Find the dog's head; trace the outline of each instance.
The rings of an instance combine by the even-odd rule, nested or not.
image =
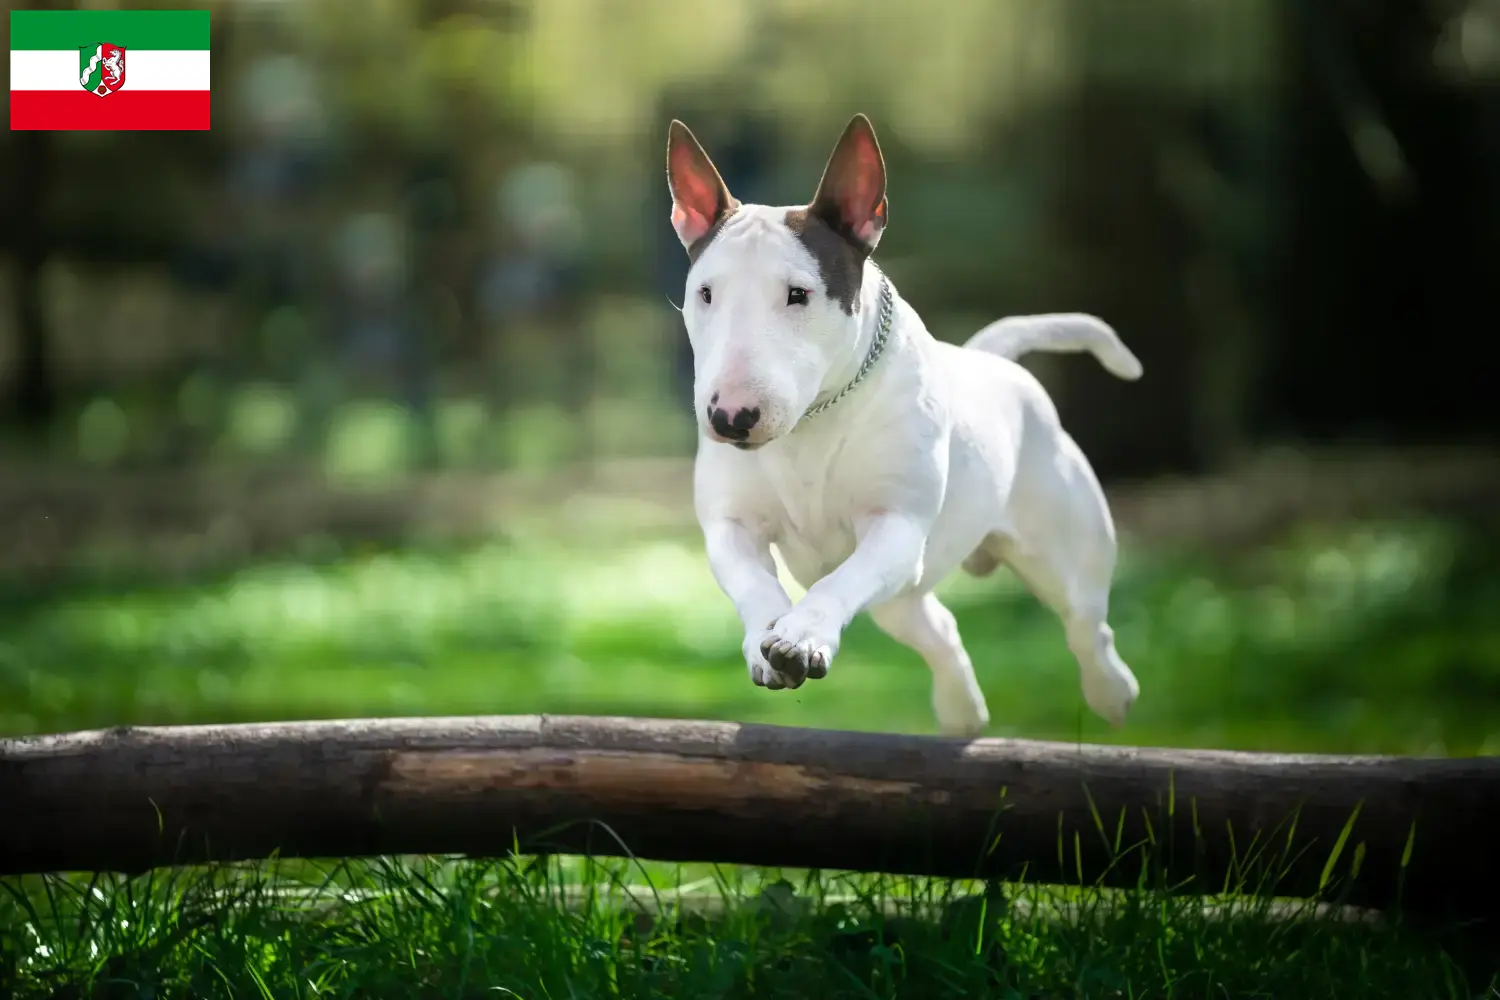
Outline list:
[[[865,261],[878,243],[887,218],[885,165],[872,127],[862,114],[848,124],[830,157],[813,200],[806,206],[780,207],[740,204],[730,193],[710,159],[686,125],[674,119],[669,130],[667,173],[673,201],[672,223],[691,261],[682,311],[694,355],[696,417],[711,439],[753,449],[787,433],[823,391],[834,391],[858,362],[861,292]]]

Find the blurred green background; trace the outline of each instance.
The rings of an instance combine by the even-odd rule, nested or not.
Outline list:
[[[891,223],[878,259],[937,336],[957,341],[1001,314],[1086,309],[1109,319],[1146,364],[1140,384],[1115,382],[1087,358],[1030,358],[1109,489],[1124,540],[1113,622],[1144,692],[1129,726],[1113,733],[1084,709],[1060,627],[1008,577],[946,585],[992,710],[991,734],[1195,746],[1462,754],[1500,752],[1500,471],[1493,369],[1467,350],[1493,338],[1492,290],[1500,268],[1500,5],[1491,0],[1131,0],[976,0],[933,7],[904,0],[238,0],[213,9],[214,125],[209,133],[6,133],[0,156],[0,735],[119,724],[453,713],[576,712],[678,716],[933,732],[922,663],[859,620],[829,680],[792,692],[764,692],[746,678],[733,611],[708,574],[690,512],[691,362],[678,314],[687,261],[670,228],[663,168],[666,122],[687,120],[742,201],[807,201],[834,139],[855,110],[872,116],[890,168]]]

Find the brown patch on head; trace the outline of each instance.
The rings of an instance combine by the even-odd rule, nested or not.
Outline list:
[[[686,247],[689,261],[689,267],[693,266],[726,225],[734,216],[739,206],[737,201],[733,206],[728,208],[718,216],[708,230],[699,238]]]
[[[784,223],[816,260],[827,295],[839,303],[846,314],[852,315],[858,308],[864,265],[869,253],[839,233],[822,217],[805,208],[789,210]]]

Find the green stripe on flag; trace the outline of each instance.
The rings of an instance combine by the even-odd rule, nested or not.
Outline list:
[[[129,49],[154,50],[202,50],[210,48],[210,15],[208,11],[150,11],[128,10],[89,11],[12,11],[10,15],[10,50],[75,50],[83,46],[106,43]]]

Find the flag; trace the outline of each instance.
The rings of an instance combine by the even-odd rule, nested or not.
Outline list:
[[[10,15],[10,126],[12,130],[207,130],[210,126],[209,11],[108,10],[104,11],[12,11]]]

